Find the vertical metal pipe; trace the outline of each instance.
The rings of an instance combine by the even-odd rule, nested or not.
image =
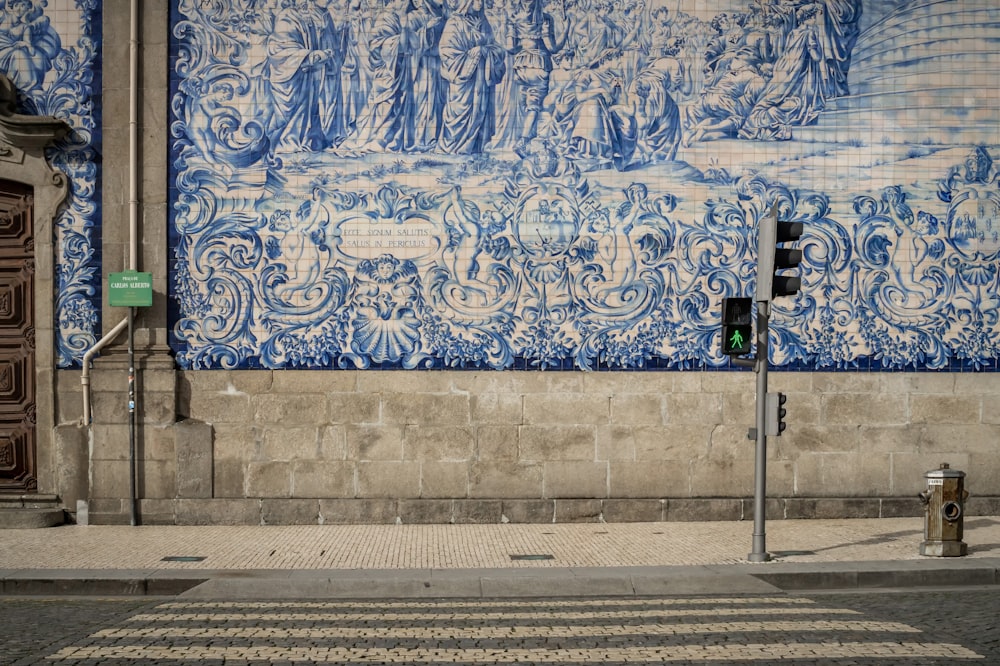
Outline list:
[[[128,307],[128,413],[129,453],[130,523],[133,527],[138,525],[137,506],[137,465],[135,423],[135,379],[133,333],[134,317],[134,307]]]
[[[138,0],[132,0],[130,7],[129,73],[129,229],[128,266],[129,270],[138,270],[137,236],[139,199],[138,201],[138,119],[139,53]]]
[[[766,409],[768,382],[769,347],[768,343],[769,329],[769,302],[760,300],[757,304],[757,360],[756,417],[754,520],[752,551],[747,558],[752,562],[765,562],[772,559],[766,549],[765,521],[766,517],[766,462],[767,456]]]
[[[135,271],[138,267],[138,242],[137,237],[139,200],[138,195],[138,77],[139,36],[138,22],[139,0],[130,0],[129,76],[129,180],[128,253],[127,268]],[[119,334],[127,324],[128,329],[130,406],[134,403],[133,389],[134,379],[133,356],[133,311],[130,307],[128,315],[84,354],[81,376],[83,403],[82,425],[90,429],[92,418],[90,372],[90,364],[93,357]],[[88,453],[88,485],[92,488],[93,463],[92,450]],[[131,497],[134,506],[135,486],[134,463],[130,475]],[[134,442],[130,442],[130,460],[134,459]],[[133,425],[130,421],[130,440],[134,437]],[[132,524],[137,524],[133,507]],[[130,420],[134,421],[134,416],[130,409]],[[94,433],[90,430],[91,440]]]
[[[129,270],[138,270],[138,243],[137,236],[139,203],[138,194],[139,161],[138,157],[139,73],[139,23],[138,19],[139,5],[138,0],[132,0],[130,4],[129,83],[129,231],[128,264]],[[135,403],[134,323],[135,307],[128,307],[128,354],[129,358],[128,395],[129,414],[128,419],[130,462],[130,505],[131,525],[138,525],[136,476],[137,472],[135,417]]]

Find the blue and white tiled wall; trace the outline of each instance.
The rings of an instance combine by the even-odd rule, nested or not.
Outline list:
[[[718,344],[720,298],[753,293],[755,225],[776,203],[782,217],[805,222],[802,294],[775,305],[772,353],[775,364],[801,368],[996,369],[1000,346],[997,257],[1000,250],[1000,193],[994,159],[1000,159],[996,65],[1000,12],[990,0],[912,3],[854,0],[639,2],[616,0],[239,0],[211,3],[177,0],[172,15],[172,153],[174,345],[183,368],[699,368],[728,366]]]
[[[101,41],[101,2],[96,0],[0,0],[0,71],[9,77],[18,90],[18,113],[56,116],[69,124],[73,130],[47,152],[50,163],[68,177],[69,195],[55,222],[56,270],[55,358],[60,367],[78,365],[86,351],[97,339],[101,299],[100,270],[100,164],[101,142],[100,117],[101,83],[100,49]]]
[[[802,292],[776,304],[772,324],[772,361],[784,367],[808,369],[996,370],[1000,351],[1000,218],[998,84],[1000,10],[992,0],[898,2],[891,0],[733,0],[624,2],[620,0],[218,0],[172,0],[170,23],[170,289],[172,344],[183,368],[414,368],[686,369],[730,367],[718,349],[720,298],[753,294],[756,223],[777,203],[781,217],[805,223]],[[69,146],[75,204],[60,225],[60,364],[76,363],[97,325],[100,256],[91,236],[98,211],[96,161]],[[99,79],[99,11],[89,4],[49,0],[44,16],[65,15],[59,56],[52,57],[41,89],[26,93],[44,114],[44,99],[69,105],[84,149],[100,140],[90,95]],[[63,77],[88,88],[62,97]],[[60,77],[77,64],[88,76]]]

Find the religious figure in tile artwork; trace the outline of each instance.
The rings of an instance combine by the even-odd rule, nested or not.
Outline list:
[[[861,13],[861,0],[802,0],[793,4],[772,0],[756,0],[742,13],[719,13],[710,23],[678,9],[612,0],[383,0],[278,0],[274,14],[253,19],[267,58],[262,66],[245,74],[263,79],[247,84],[220,63],[187,73],[188,80],[214,84],[225,75],[237,98],[219,101],[225,106],[224,133],[255,138],[264,123],[271,160],[277,154],[329,151],[344,158],[370,153],[488,154],[527,159],[538,139],[584,171],[619,169],[678,160],[678,150],[698,142],[727,138],[782,140],[791,138],[792,128],[814,123],[829,101],[847,93],[847,76]],[[210,122],[186,132],[203,159],[223,165],[231,160]],[[202,95],[193,83],[179,87],[184,94]],[[30,7],[32,0],[16,0],[10,7]],[[233,117],[228,108],[243,109],[244,118]],[[266,109],[267,119],[246,109]],[[17,22],[13,13],[2,25]]]
[[[411,19],[410,0],[393,0],[377,15],[368,44],[368,59],[371,72],[371,86],[365,111],[362,115],[359,125],[360,132],[356,142],[359,147],[377,151],[403,151],[408,145],[407,134],[412,128],[414,113],[414,104],[412,98],[413,60],[410,53],[415,36]]]
[[[296,151],[319,151],[339,144],[345,137],[344,107],[341,71],[347,49],[346,25],[336,25],[329,9],[329,0],[282,0],[281,8],[275,16],[274,30],[267,40],[267,70],[274,103],[274,112],[269,133],[272,146],[278,149]]]
[[[443,77],[448,83],[447,101],[443,114],[443,126],[439,148],[446,153],[465,154],[482,152],[492,137],[495,129],[494,89],[505,75],[505,52],[495,40],[491,26],[483,11],[483,0],[460,0],[445,24],[439,49]]]
[[[636,148],[637,130],[634,116],[626,105],[622,104],[622,82],[617,78],[606,80],[591,70],[581,70],[558,94],[552,116],[552,133],[562,153],[580,164],[582,170],[610,168],[624,170],[631,161]]]
[[[677,57],[680,51],[679,45],[675,43],[664,49],[662,57],[651,61],[639,71],[628,87],[626,95],[636,120],[638,153],[646,162],[671,161],[675,159],[682,135],[681,112],[673,96],[678,93],[685,95],[690,94],[690,79],[684,66]]]
[[[812,124],[825,106],[826,74],[825,55],[822,50],[821,29],[816,20],[819,15],[819,4],[802,6],[797,14],[798,27],[789,35],[785,50],[775,63],[771,79],[746,119],[739,136],[748,139],[791,139],[791,127]]]
[[[555,21],[550,13],[544,11],[542,0],[529,0],[515,4],[514,14],[510,23],[512,32],[510,50],[514,53],[512,63],[513,77],[509,76],[516,91],[507,103],[516,107],[520,121],[514,148],[519,155],[523,155],[527,145],[537,134],[537,128],[543,105],[549,91],[550,76],[553,69],[553,54],[560,52],[566,44],[571,24],[567,21],[560,39],[555,37]]]
[[[686,135],[683,141],[686,147],[701,141],[715,140],[737,136],[767,85],[769,69],[763,70],[761,65],[748,58],[739,57],[732,62],[729,69],[714,86],[704,89],[694,103],[685,108]]]
[[[52,28],[49,18],[43,14],[43,5],[36,0],[0,0],[0,71],[7,73],[17,89],[25,93],[39,92],[54,59],[62,49],[60,35]]]
[[[200,94],[189,99],[187,131],[193,143],[207,162],[215,162],[218,156],[222,157],[224,145],[219,136],[218,124],[237,111],[232,105],[235,95],[234,85],[224,80],[213,84],[193,79],[190,86]]]
[[[442,0],[412,0],[411,20],[415,33],[413,60],[414,64],[413,79],[413,131],[407,143],[407,149],[422,152],[434,149],[440,136],[443,112],[446,103],[447,87],[441,75],[440,43],[445,23],[445,11]]]
[[[587,234],[582,245],[592,250],[605,272],[605,281],[602,285],[602,289],[595,293],[595,297],[602,300],[606,298],[608,293],[630,285],[634,278],[636,270],[636,257],[631,236],[634,226],[631,220],[623,223],[619,229],[613,228],[610,211],[602,209],[595,212],[590,221]]]
[[[344,97],[344,122],[349,135],[354,135],[358,128],[358,123],[366,107],[371,81],[368,35],[371,33],[372,19],[374,12],[368,0],[351,0],[347,8],[346,27],[346,51],[341,71],[341,80]]]
[[[862,8],[860,0],[827,0],[807,1],[794,6],[772,0],[763,0],[752,5],[749,13],[738,19],[728,14],[720,14],[711,22],[718,34],[705,49],[705,85],[699,98],[687,109],[685,144],[724,138],[740,138],[754,140],[786,140],[792,137],[792,128],[814,123],[830,101],[848,93],[847,77],[853,48],[858,36]]]
[[[827,70],[824,80],[826,84],[826,95],[828,99],[849,94],[848,75],[853,49],[860,32],[859,24],[862,13],[862,0],[824,0],[821,8],[824,21],[824,28],[821,34],[824,57],[824,64]]]

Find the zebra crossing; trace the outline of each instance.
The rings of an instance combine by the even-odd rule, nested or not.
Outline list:
[[[505,663],[540,664],[726,663],[865,664],[928,664],[983,663],[983,656],[959,644],[933,640],[919,628],[803,597],[769,596],[634,598],[629,599],[244,602],[175,600],[141,610],[47,655],[47,664],[137,664],[204,663],[461,664]]]

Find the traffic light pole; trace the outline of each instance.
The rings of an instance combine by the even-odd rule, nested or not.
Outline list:
[[[734,358],[732,362],[737,365],[753,366],[757,375],[756,396],[756,426],[747,437],[756,440],[755,451],[754,526],[752,552],[747,556],[750,562],[769,562],[772,556],[767,552],[765,535],[767,439],[768,435],[779,436],[784,428],[784,396],[778,393],[768,396],[769,336],[770,305],[773,298],[795,295],[801,286],[801,277],[786,274],[782,271],[797,267],[803,256],[800,249],[775,246],[798,240],[803,232],[803,223],[778,220],[777,204],[773,204],[769,214],[760,218],[757,228],[757,270],[754,301],[757,305],[756,359]],[[727,354],[735,347],[725,339],[728,327],[736,323],[727,310],[738,308],[727,307],[727,303],[738,299],[724,299],[723,349]],[[769,416],[773,417],[769,428]]]
[[[756,420],[754,515],[754,523],[752,551],[748,556],[749,562],[767,562],[772,558],[766,549],[765,525],[767,439],[767,406],[769,350],[768,346],[770,301],[757,301],[757,357],[755,369],[757,375],[756,394]]]

